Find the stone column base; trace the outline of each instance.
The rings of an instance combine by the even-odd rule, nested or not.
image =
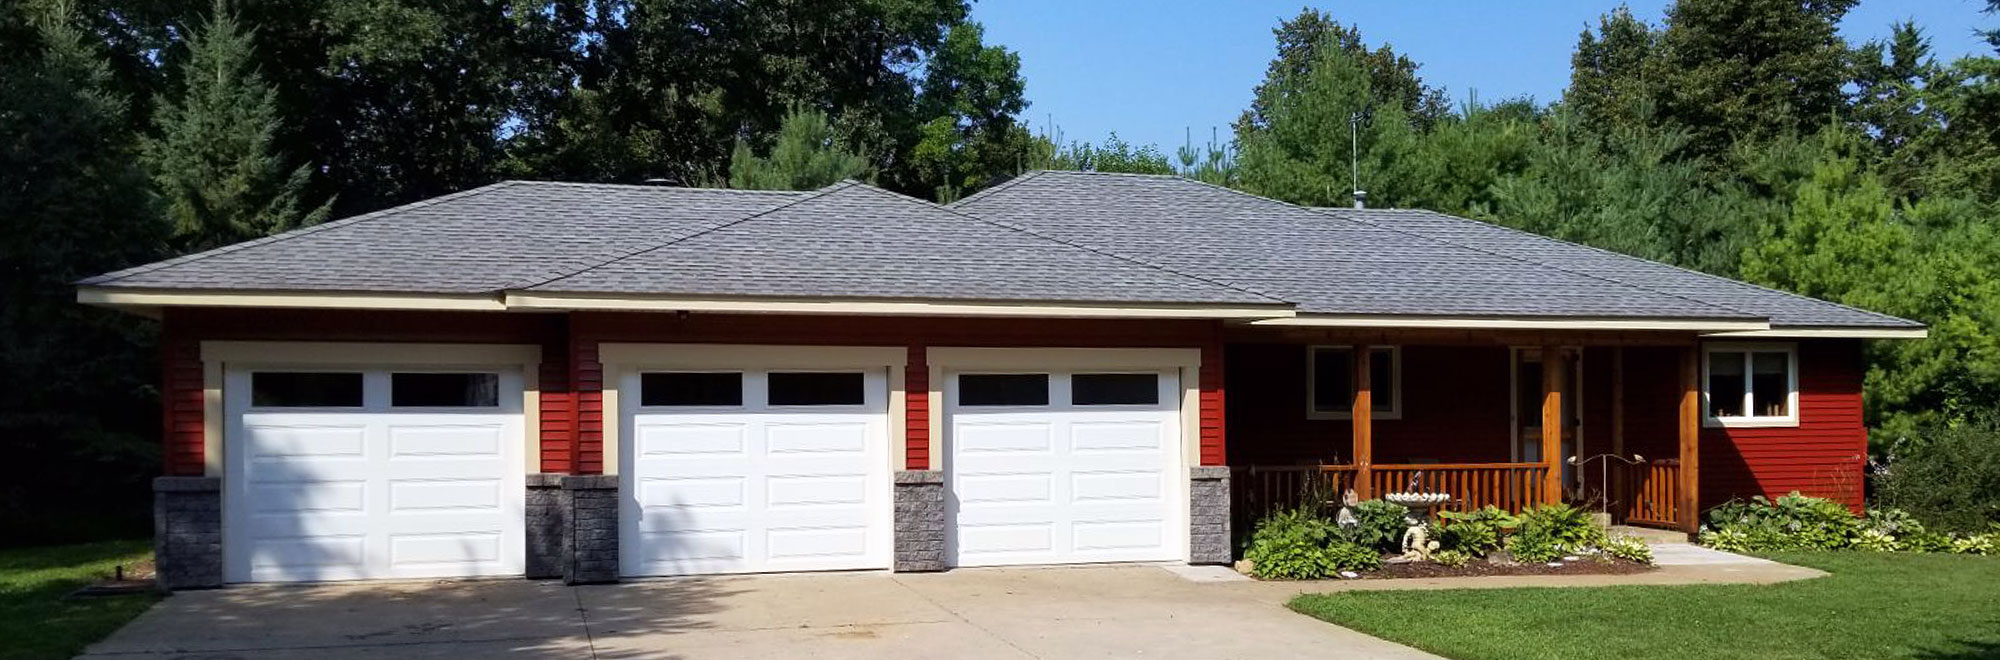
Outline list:
[[[619,478],[615,475],[566,475],[561,478],[561,499],[559,505],[569,516],[568,524],[563,527],[564,537],[561,542],[563,551],[562,574],[565,584],[589,584],[617,582],[619,578]]]
[[[894,473],[894,572],[940,571],[946,569],[944,553],[946,527],[943,474],[942,470],[907,470]]]
[[[154,539],[157,588],[165,591],[221,587],[224,581],[220,479],[212,477],[159,477],[154,480]]]
[[[1225,466],[1199,466],[1190,469],[1190,547],[1189,564],[1230,564],[1234,559],[1231,544],[1231,492],[1230,469]]]
[[[562,482],[563,474],[529,474],[526,478],[525,507],[525,541],[524,574],[528,579],[547,579],[563,577],[565,538],[564,531],[569,525],[568,507],[564,505]]]

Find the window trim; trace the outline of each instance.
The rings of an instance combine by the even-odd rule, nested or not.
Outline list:
[[[1787,428],[1800,426],[1800,411],[1799,358],[1796,342],[1706,343],[1701,348],[1700,396],[1704,428]],[[1766,416],[1752,415],[1721,417],[1711,414],[1713,408],[1709,391],[1711,356],[1718,353],[1744,355],[1758,353],[1784,353],[1787,357],[1787,416]],[[1754,376],[1754,358],[1746,358],[1744,365],[1744,411],[1754,410],[1754,390],[1750,381]]]
[[[1309,345],[1307,349],[1305,401],[1308,420],[1352,420],[1352,410],[1328,411],[1319,410],[1316,406],[1317,377],[1317,357],[1321,350],[1337,350],[1351,352],[1353,347],[1345,345]],[[1402,418],[1401,395],[1403,380],[1401,349],[1400,345],[1369,345],[1370,351],[1384,349],[1389,350],[1392,384],[1388,389],[1389,405],[1386,411],[1374,411],[1370,420],[1398,420]],[[1373,388],[1374,394],[1380,396],[1385,390]]]

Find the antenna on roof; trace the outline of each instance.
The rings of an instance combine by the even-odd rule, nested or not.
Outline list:
[[[1351,187],[1353,198],[1353,206],[1356,210],[1365,208],[1366,193],[1360,188],[1358,180],[1358,127],[1364,119],[1364,113],[1359,110],[1350,114],[1350,143]]]

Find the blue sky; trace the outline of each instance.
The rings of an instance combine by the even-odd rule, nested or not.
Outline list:
[[[1191,128],[1199,145],[1216,126],[1226,141],[1229,123],[1241,113],[1275,49],[1270,30],[1302,8],[1300,0],[1152,0],[983,0],[974,5],[974,19],[986,25],[986,41],[1004,45],[1020,53],[1030,106],[1024,116],[1037,131],[1045,130],[1052,119],[1066,140],[1100,141],[1113,130],[1129,142],[1158,144],[1170,155]],[[1343,22],[1358,25],[1371,46],[1387,43],[1420,63],[1423,78],[1461,102],[1474,90],[1483,101],[1530,95],[1543,103],[1557,98],[1568,81],[1570,53],[1581,30],[1620,2],[1608,1],[1537,0],[1533,2],[1404,0],[1314,4]],[[1982,16],[1983,0],[1865,0],[1842,23],[1843,34],[1853,43],[1885,35],[1894,21],[1913,19],[1925,29],[1941,59],[1991,51],[1971,33],[1976,27],[2000,25],[2000,16]],[[1657,25],[1668,2],[1637,0],[1629,3],[1639,17]]]

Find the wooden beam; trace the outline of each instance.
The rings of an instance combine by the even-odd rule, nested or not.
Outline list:
[[[1681,387],[1678,426],[1680,473],[1678,510],[1681,529],[1691,536],[1699,531],[1699,449],[1701,425],[1701,401],[1699,377],[1700,348],[1696,346],[1682,349],[1680,357],[1680,381]]]
[[[1627,457],[1625,450],[1625,347],[1612,348],[1611,379],[1611,453],[1622,458]],[[1621,516],[1630,508],[1629,477],[1632,468],[1621,461],[1612,464],[1612,482],[1599,485],[1605,491],[1601,494],[1609,499],[1615,497],[1618,506],[1613,509],[1615,515]]]
[[[1541,502],[1545,504],[1559,502],[1562,498],[1562,468],[1561,444],[1563,425],[1563,409],[1562,394],[1565,377],[1567,372],[1560,346],[1543,346],[1542,352],[1541,458],[1547,470],[1543,481]]]
[[[1368,345],[1354,345],[1351,350],[1351,380],[1353,393],[1351,414],[1352,442],[1352,460],[1356,468],[1354,489],[1358,497],[1365,500],[1373,498],[1372,474],[1372,352]]]

